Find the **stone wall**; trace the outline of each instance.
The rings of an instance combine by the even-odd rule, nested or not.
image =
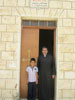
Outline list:
[[[0,0],[0,100],[16,100],[13,98],[17,95],[19,95],[19,88],[20,82],[19,78],[20,74],[20,54],[21,36],[21,21],[22,19],[35,20],[56,20],[57,22],[56,40],[56,45],[57,51],[56,49],[57,71],[57,75],[56,96],[56,100],[75,100],[75,0],[49,0],[48,7],[46,8],[39,8],[31,7],[30,4],[30,0]],[[17,83],[17,88],[16,86]]]

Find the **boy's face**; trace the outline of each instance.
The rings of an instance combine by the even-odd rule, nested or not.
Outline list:
[[[34,62],[36,61],[31,61],[30,64],[33,68],[34,67],[36,63]]]

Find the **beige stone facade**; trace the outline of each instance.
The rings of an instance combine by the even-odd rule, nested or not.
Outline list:
[[[75,100],[75,0],[48,0],[48,7],[46,8],[31,7],[30,2],[30,0],[0,0],[0,100],[15,100],[16,94],[19,98],[19,93],[20,93],[19,89],[20,83],[20,56],[21,38],[21,23],[22,19],[27,20],[50,20],[48,21],[52,20],[57,21],[56,38],[56,54],[57,70],[56,89],[56,99],[54,100]],[[17,88],[16,86],[17,83]]]

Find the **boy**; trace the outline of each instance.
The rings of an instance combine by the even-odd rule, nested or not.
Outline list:
[[[32,100],[30,99],[35,100],[36,98],[36,84],[38,84],[38,69],[36,65],[35,67],[36,62],[35,58],[31,58],[30,62],[30,66],[29,66],[26,68],[27,76],[28,90],[28,100]]]

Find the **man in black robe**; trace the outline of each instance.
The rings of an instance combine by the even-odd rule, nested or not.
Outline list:
[[[56,73],[56,70],[54,60],[52,56],[48,54],[48,49],[45,47],[43,47],[42,50],[42,56],[41,54],[38,58],[38,63],[37,64],[39,71],[39,100],[54,100],[54,81]]]

